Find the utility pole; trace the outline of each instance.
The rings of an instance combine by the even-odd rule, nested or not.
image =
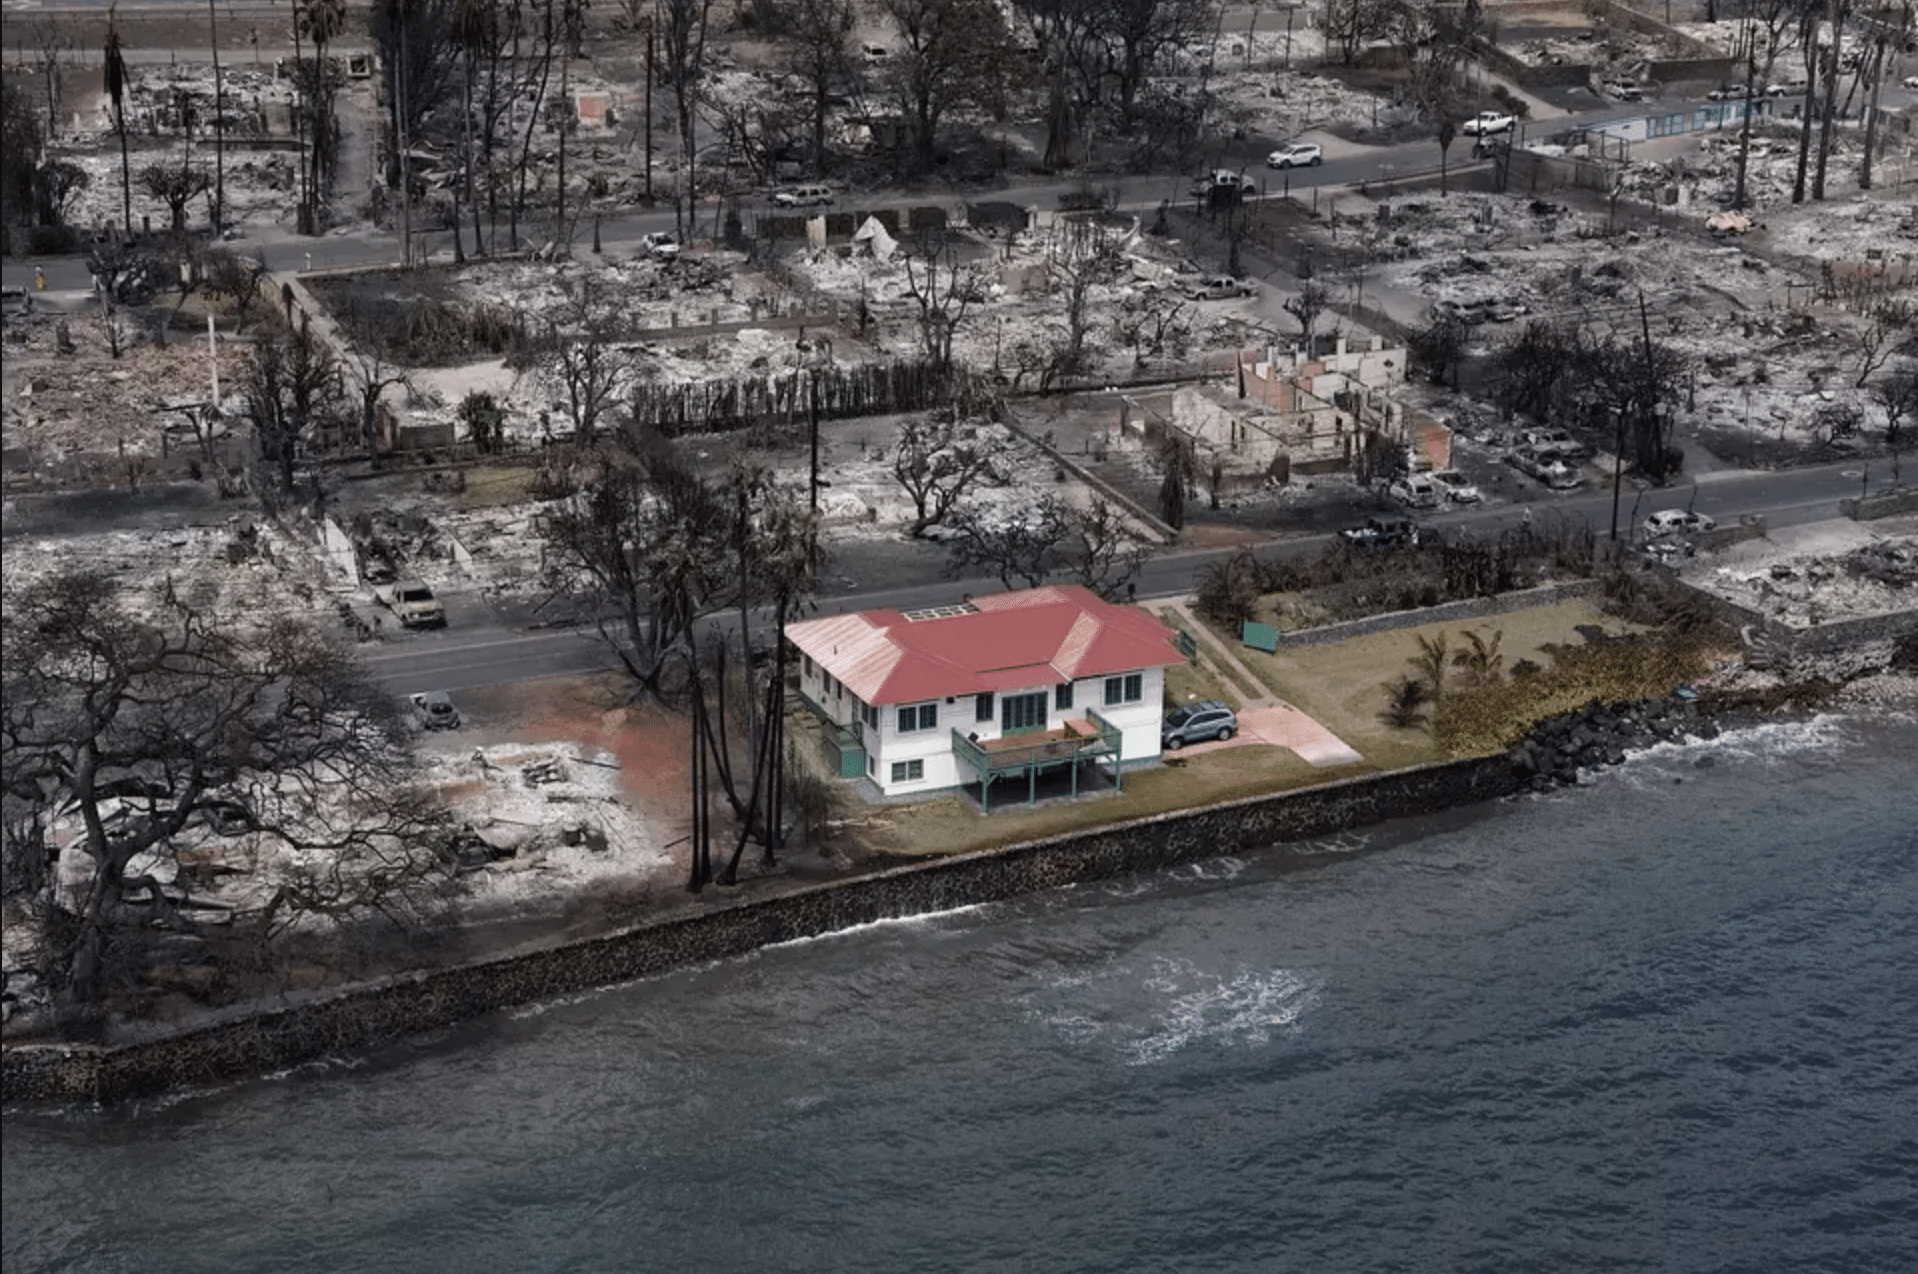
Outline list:
[[[1879,114],[1880,91],[1886,74],[1887,35],[1884,26],[1880,23],[1872,64],[1870,95],[1866,107],[1860,175],[1860,190],[1871,190],[1873,181],[1873,149]]]
[[[654,121],[653,90],[655,71],[655,25],[650,16],[647,21],[646,41],[645,96],[644,104],[645,122],[645,159],[644,198],[649,207],[653,204]]]
[[[401,183],[402,245],[402,266],[410,269],[413,263],[413,248],[411,226],[411,198],[409,141],[406,123],[405,72],[407,57],[407,23],[403,15],[399,20],[399,57],[394,72],[394,113],[396,140],[398,146]]]
[[[223,81],[218,49],[218,36],[216,0],[208,0],[210,27],[210,39],[215,85],[214,119],[216,139],[216,173],[214,199],[214,230],[217,237],[224,223],[224,175],[223,166],[224,146]]]
[[[810,477],[809,487],[811,513],[816,517],[819,511],[819,494],[821,483],[819,475],[819,399],[817,379],[818,368],[814,367],[808,371],[809,397]]]

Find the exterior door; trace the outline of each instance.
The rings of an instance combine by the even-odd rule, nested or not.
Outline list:
[[[1047,722],[1047,692],[1003,696],[1001,700],[1001,716],[1002,732],[1008,735],[1042,730]]]

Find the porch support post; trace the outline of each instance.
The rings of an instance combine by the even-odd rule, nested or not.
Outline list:
[[[1028,806],[1036,805],[1036,779],[1037,767],[1029,763],[1027,767],[1028,783]]]

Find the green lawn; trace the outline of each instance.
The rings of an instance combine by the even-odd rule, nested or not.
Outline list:
[[[1169,627],[1188,630],[1200,645],[1196,660],[1167,668],[1165,693],[1168,704],[1176,705],[1195,700],[1221,700],[1238,710],[1248,698],[1257,697],[1258,687],[1241,685],[1232,668],[1220,656],[1218,644],[1213,634],[1202,626],[1193,632],[1189,621],[1175,610],[1163,609],[1151,612]]]
[[[1388,683],[1411,671],[1418,636],[1445,635],[1453,651],[1465,644],[1460,634],[1475,629],[1487,643],[1497,631],[1506,670],[1523,658],[1550,667],[1547,644],[1574,645],[1583,641],[1575,628],[1590,624],[1614,635],[1645,630],[1603,614],[1593,602],[1579,600],[1482,619],[1420,625],[1314,647],[1281,648],[1274,655],[1244,647],[1238,659],[1281,697],[1305,711],[1362,754],[1365,762],[1343,767],[1313,768],[1288,749],[1253,743],[1175,759],[1173,764],[1127,773],[1124,794],[1024,807],[1012,784],[996,789],[994,813],[983,815],[972,797],[953,794],[918,804],[880,808],[856,835],[862,849],[896,855],[933,855],[966,852],[1162,812],[1303,787],[1351,775],[1446,759],[1427,729],[1395,730],[1379,720]],[[1212,659],[1168,673],[1168,694],[1240,700],[1217,673]],[[1203,655],[1226,640],[1211,629],[1196,633]]]
[[[1592,623],[1613,634],[1644,630],[1604,614],[1594,602],[1582,599],[1479,619],[1419,625],[1312,647],[1281,647],[1274,655],[1247,648],[1240,652],[1241,661],[1279,695],[1313,717],[1379,767],[1390,768],[1444,758],[1428,731],[1393,729],[1378,718],[1387,701],[1384,686],[1413,671],[1409,660],[1418,650],[1418,637],[1444,635],[1452,651],[1464,645],[1463,632],[1475,629],[1488,643],[1495,632],[1502,633],[1499,649],[1507,669],[1522,658],[1549,666],[1543,645],[1580,643],[1577,626]]]
[[[953,794],[913,805],[881,808],[855,835],[865,851],[907,856],[933,856],[962,853],[1165,812],[1302,787],[1372,770],[1366,765],[1332,768],[1313,768],[1288,749],[1259,744],[1246,744],[1175,760],[1174,764],[1126,772],[1123,793],[1026,807],[1015,782],[995,787],[993,812],[984,815],[971,795]]]

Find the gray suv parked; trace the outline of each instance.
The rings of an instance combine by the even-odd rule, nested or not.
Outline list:
[[[1162,724],[1162,748],[1177,749],[1187,744],[1216,739],[1230,739],[1237,733],[1236,713],[1222,701],[1203,701],[1182,706],[1167,716]]]

